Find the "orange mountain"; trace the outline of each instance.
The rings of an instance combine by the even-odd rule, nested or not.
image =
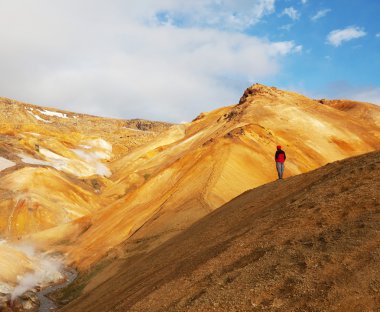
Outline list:
[[[111,204],[91,215],[91,227],[66,249],[69,259],[81,268],[86,268],[108,252],[132,255],[155,247],[209,213],[245,191],[269,182],[276,178],[273,155],[277,144],[282,145],[287,152],[286,177],[309,171],[327,163],[380,148],[380,128],[374,123],[364,122],[363,115],[341,110],[297,94],[259,85],[255,85],[246,90],[239,104],[201,114],[191,123],[173,126],[154,140],[112,163],[112,183],[104,189],[103,195],[113,200]],[[379,112],[379,107],[364,105],[368,113],[365,120]]]
[[[379,191],[380,151],[333,163],[311,172],[280,181],[276,181],[246,192],[197,222],[188,229],[155,249],[139,257],[116,260],[86,287],[83,295],[65,307],[62,311],[191,311],[373,311],[379,310],[380,238],[380,195]]]
[[[65,255],[67,264],[73,265],[81,272],[94,270],[99,263],[120,257],[130,259],[151,251],[245,191],[275,180],[274,155],[276,145],[282,145],[287,154],[285,178],[304,173],[334,161],[380,149],[379,106],[349,101],[313,100],[299,94],[257,84],[246,90],[239,103],[201,114],[190,123],[177,125],[140,120],[124,121],[78,114],[0,99],[0,134],[2,138],[0,149],[0,237],[7,240],[0,248],[11,254],[13,249],[7,243],[28,242],[45,251],[56,251]],[[0,275],[14,282],[18,273],[33,270],[33,260],[23,259],[25,265],[13,271],[13,278],[8,274],[11,263],[0,267]],[[21,252],[17,250],[13,254],[18,258]]]

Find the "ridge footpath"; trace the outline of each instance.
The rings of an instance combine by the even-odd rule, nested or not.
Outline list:
[[[376,311],[380,309],[380,193],[380,150],[371,153],[332,163],[310,172],[283,180],[270,183],[244,193],[202,219],[186,230],[155,249],[139,257],[117,260],[102,272],[101,280],[83,295],[66,306],[61,311],[251,311],[352,311]]]

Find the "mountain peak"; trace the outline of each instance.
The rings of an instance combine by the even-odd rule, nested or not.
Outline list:
[[[244,104],[247,100],[249,98],[253,96],[259,95],[270,96],[270,97],[277,96],[283,93],[284,92],[280,90],[275,87],[271,87],[257,83],[256,83],[246,89],[240,99],[239,104]]]

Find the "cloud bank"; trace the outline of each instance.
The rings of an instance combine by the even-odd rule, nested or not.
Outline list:
[[[244,89],[250,84],[280,73],[282,60],[288,55],[300,51],[300,46],[292,41],[274,41],[245,34],[243,30],[256,24],[267,15],[275,11],[275,0],[236,1],[196,0],[131,1],[113,0],[108,1],[92,0],[75,1],[21,0],[8,1],[0,0],[2,15],[0,22],[0,37],[2,41],[0,52],[0,66],[2,70],[0,77],[0,95],[38,104],[79,112],[121,118],[143,118],[178,122],[191,119],[200,112],[236,102]]]

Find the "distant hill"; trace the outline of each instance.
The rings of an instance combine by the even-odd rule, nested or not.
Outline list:
[[[187,230],[146,254],[125,260],[116,260],[85,288],[84,294],[67,306],[62,311],[200,311],[376,311],[380,309],[379,295],[380,252],[380,151],[329,164],[311,172],[280,181],[276,181],[246,192],[194,224]]]
[[[135,119],[129,120],[106,118],[71,112],[24,103],[14,100],[0,97],[0,133],[12,132],[13,131],[19,134],[23,132],[35,132],[39,134],[46,134],[55,137],[59,140],[69,136],[81,136],[85,138],[100,137],[112,144],[114,157],[124,154],[136,147],[147,142],[154,137],[160,132],[170,127],[170,123],[151,121],[140,119]]]
[[[337,109],[342,111],[347,112],[352,116],[354,116],[368,123],[373,124],[379,127],[380,125],[380,113],[379,106],[374,104],[360,102],[349,100],[328,100],[324,99],[319,101],[320,103]]]
[[[153,139],[162,131],[170,127],[169,123],[148,121],[139,119],[131,120],[112,119],[80,114],[23,103],[0,97],[0,239],[19,239],[26,234],[35,233],[64,224],[89,214],[108,203],[100,197],[101,189],[112,181],[108,179],[112,174],[109,165],[111,161]]]
[[[101,196],[102,189],[112,182],[109,178],[112,174],[109,163],[152,139],[173,124],[138,119],[127,120],[104,118],[70,112],[28,104],[0,97],[0,252],[2,256],[0,260],[0,310],[2,310],[3,295],[11,292],[25,275],[41,270],[41,261],[45,261],[43,257],[34,255],[35,243],[25,239],[25,235],[40,233],[58,226],[61,243],[66,239],[61,237],[71,233],[65,231],[67,226],[84,229],[87,223],[79,220],[110,203]],[[52,249],[43,249],[48,252]],[[45,278],[47,284],[50,280]],[[50,276],[54,279],[58,276]]]

